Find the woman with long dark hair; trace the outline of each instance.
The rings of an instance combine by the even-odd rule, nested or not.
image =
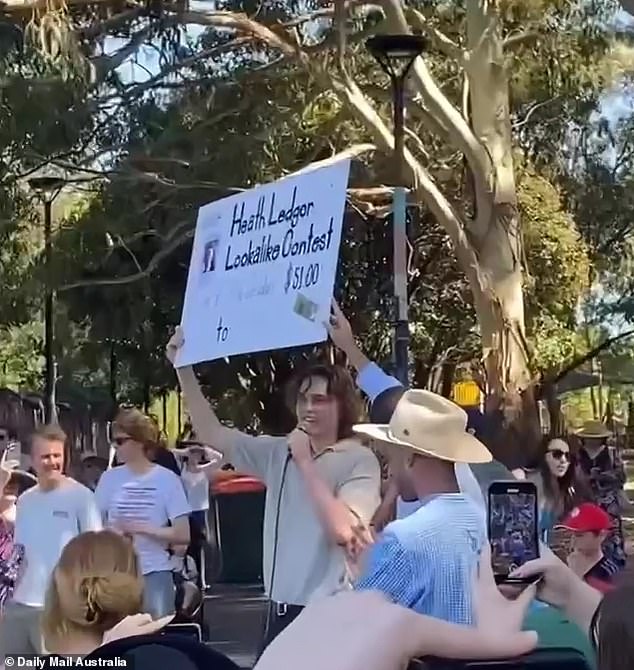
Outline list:
[[[547,542],[551,539],[549,535],[556,523],[562,519],[579,501],[585,497],[576,476],[575,457],[568,441],[564,438],[545,436],[542,441],[540,455],[533,469],[527,470],[526,479],[535,483],[538,493],[538,501],[540,516],[540,529],[543,539]]]

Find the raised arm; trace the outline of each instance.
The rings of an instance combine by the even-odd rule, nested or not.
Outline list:
[[[268,447],[269,436],[254,437],[235,429],[223,425],[210,404],[204,395],[192,366],[175,369],[192,423],[194,431],[202,443],[213,445],[222,455],[225,461],[231,463],[237,469],[251,473],[263,479],[266,474],[270,455]],[[179,326],[167,346],[166,355],[173,366],[178,352],[184,342],[184,333]]]
[[[357,344],[350,323],[334,300],[332,306],[332,313],[328,327],[329,335],[334,345],[345,354],[350,364],[357,371],[357,385],[368,397],[372,404],[380,394],[392,388],[402,388],[401,383],[395,378],[387,374],[377,365],[366,357]],[[388,416],[386,422],[390,420]]]
[[[194,430],[202,442],[208,444],[214,444],[223,453],[231,447],[232,435],[232,429],[228,428],[221,423],[210,404],[203,393],[192,366],[175,369],[192,423]],[[184,345],[184,335],[182,330],[179,326],[167,345],[166,354],[169,361],[174,365],[178,351]]]
[[[215,476],[221,465],[223,460],[223,454],[206,446],[202,446],[203,450],[207,459],[207,461],[203,463],[199,463],[193,466],[193,471],[197,473],[202,473],[212,484],[215,480]]]

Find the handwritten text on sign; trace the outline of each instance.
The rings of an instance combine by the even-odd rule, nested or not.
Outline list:
[[[190,265],[182,319],[186,339],[177,364],[181,366],[242,353],[276,349],[313,343],[326,338],[323,322],[328,318],[337,264],[350,161],[343,162],[305,172],[204,206],[199,212]]]

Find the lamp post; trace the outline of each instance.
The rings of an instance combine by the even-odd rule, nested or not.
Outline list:
[[[31,189],[39,195],[44,205],[45,272],[46,279],[44,312],[45,342],[45,417],[46,424],[57,421],[57,415],[55,393],[56,379],[57,375],[54,348],[54,321],[55,293],[52,288],[53,283],[52,270],[52,246],[51,242],[52,226],[52,204],[59,193],[65,182],[62,178],[53,176],[38,176],[31,178],[28,182]]]
[[[408,181],[406,172],[404,134],[404,87],[406,78],[417,56],[423,52],[426,46],[426,39],[418,35],[405,34],[401,35],[377,35],[367,40],[366,45],[369,51],[390,78],[393,98],[394,147],[393,159],[394,163],[393,200],[392,206],[393,222],[393,287],[397,318],[395,326],[393,351],[397,378],[405,386],[409,386],[409,337],[407,275],[407,233],[406,228],[407,206],[407,187]]]

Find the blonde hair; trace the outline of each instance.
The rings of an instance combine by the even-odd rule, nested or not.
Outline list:
[[[157,423],[151,418],[136,408],[120,410],[113,423],[113,429],[121,432],[130,437],[134,441],[144,445],[147,450],[152,450],[159,446],[160,432]]]
[[[71,540],[65,547],[53,572],[46,596],[42,622],[42,629],[46,649],[54,653],[60,640],[74,632],[89,633],[101,638],[103,634],[127,616],[141,612],[143,585],[135,551],[131,540],[112,531],[84,532]]]

